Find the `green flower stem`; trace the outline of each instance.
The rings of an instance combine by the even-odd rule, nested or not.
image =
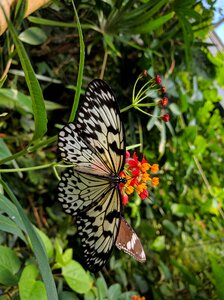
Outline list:
[[[33,152],[38,149],[42,147],[47,146],[57,141],[57,135],[54,136],[49,138],[43,141],[40,141],[39,143],[32,145],[29,146],[27,152]]]
[[[140,103],[134,106],[135,107],[152,107],[157,106],[157,103]]]
[[[141,109],[137,106],[135,108],[145,114],[151,117],[155,117],[153,115],[148,113]]]
[[[121,114],[122,113],[134,107],[136,105],[132,104],[128,106],[127,106],[120,110]]]
[[[134,103],[136,98],[135,95],[136,86],[138,82],[142,77],[140,74],[136,81],[133,88],[132,95],[132,103]]]
[[[23,168],[6,169],[0,169],[0,173],[10,173],[19,172],[32,171],[48,168],[53,166],[57,163],[54,162],[53,163],[45,164],[46,165],[35,166]]]

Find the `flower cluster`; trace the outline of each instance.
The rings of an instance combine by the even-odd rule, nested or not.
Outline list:
[[[143,295],[142,297],[135,295],[133,295],[131,299],[134,300],[146,300],[146,299]]]
[[[143,113],[153,117],[156,117],[147,112],[147,110],[142,108],[147,108],[158,105],[162,108],[162,113],[165,107],[168,105],[169,101],[165,86],[162,85],[162,81],[161,76],[157,74],[154,78],[151,77],[145,69],[139,76],[137,79],[133,88],[132,104],[123,109],[122,111],[124,111],[132,107],[136,108],[137,109]],[[142,103],[143,101],[151,95],[155,93],[155,91],[160,94],[159,95],[160,100],[150,103]],[[138,81],[145,77],[150,77],[150,79],[140,88],[138,92],[136,92],[136,88]],[[158,117],[165,122],[168,122],[170,118],[169,114],[163,114],[163,113]]]
[[[122,201],[125,206],[127,204],[131,195],[137,195],[141,200],[145,200],[149,195],[148,190],[149,186],[157,186],[159,183],[159,177],[152,177],[152,175],[156,173],[159,169],[159,164],[153,164],[151,165],[143,158],[140,162],[135,152],[132,157],[131,157],[129,152],[127,150],[126,155],[126,163],[124,169],[120,174],[120,178],[121,177],[126,179],[126,183],[122,183],[121,182],[119,186],[122,194]]]

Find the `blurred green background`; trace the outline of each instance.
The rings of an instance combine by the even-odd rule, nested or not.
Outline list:
[[[223,210],[224,190],[223,162],[224,134],[223,120],[224,112],[218,89],[224,87],[224,55],[221,40],[218,49],[211,41],[214,14],[218,12],[223,16],[222,11],[215,6],[216,1],[200,1],[188,0],[180,1],[156,0],[128,1],[76,1],[76,11],[70,1],[54,1],[23,20],[24,1],[19,1],[13,11],[8,30],[1,37],[0,142],[1,177],[0,216],[0,299],[19,299],[23,300],[48,299],[144,299],[224,299],[224,229],[224,214]],[[106,268],[96,275],[87,273],[79,264],[80,254],[74,219],[63,212],[57,200],[57,188],[58,180],[55,170],[58,160],[56,136],[61,127],[69,121],[75,96],[75,106],[79,97],[83,98],[85,88],[92,79],[102,77],[111,87],[116,95],[121,109],[131,104],[132,90],[137,77],[145,68],[152,77],[159,73],[169,95],[169,104],[165,111],[170,114],[170,122],[166,123],[157,118],[152,118],[134,109],[122,113],[128,145],[142,144],[133,150],[142,155],[151,163],[160,163],[160,185],[152,191],[148,200],[125,207],[125,215],[140,237],[147,256],[146,264],[140,264],[127,255],[115,250]],[[145,107],[146,112],[159,116],[160,110]]]

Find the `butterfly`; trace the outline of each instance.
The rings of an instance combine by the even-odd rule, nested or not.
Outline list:
[[[139,261],[143,263],[146,259],[143,248],[139,239],[134,231],[122,216],[122,208],[121,193],[118,185],[126,180],[118,176],[124,167],[126,150],[125,143],[124,127],[122,122],[118,105],[115,97],[109,86],[103,81],[99,79],[94,79],[87,87],[84,100],[77,113],[75,122],[67,124],[59,133],[58,140],[58,148],[62,159],[74,166],[66,169],[62,174],[58,187],[58,198],[65,212],[76,217],[77,230],[80,237],[84,264],[87,269],[94,273],[99,271],[107,262],[115,245],[120,249],[132,256]]]

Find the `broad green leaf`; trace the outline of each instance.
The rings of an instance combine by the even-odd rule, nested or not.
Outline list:
[[[121,286],[117,283],[109,287],[107,294],[107,297],[109,300],[120,299],[121,291]]]
[[[193,212],[191,207],[187,205],[183,204],[179,204],[173,203],[171,206],[171,210],[173,214],[178,216],[181,217],[186,216],[184,215],[191,214]]]
[[[103,277],[99,277],[96,282],[97,289],[98,295],[98,297],[99,299],[103,299],[107,297],[107,288],[108,290],[107,285],[105,279]]]
[[[215,285],[219,300],[224,300],[223,286],[224,270],[224,266],[217,263],[218,262],[214,259],[211,259],[212,273],[213,276],[212,277],[214,285]]]
[[[52,258],[53,256],[54,250],[53,245],[51,241],[45,233],[37,228],[36,226],[35,229],[40,237],[42,241],[44,246],[45,246],[45,248],[48,258]]]
[[[155,250],[153,251],[158,251],[158,252],[162,251],[166,248],[165,243],[165,236],[158,236],[153,242],[150,247],[150,249]]]
[[[30,98],[22,93],[15,89],[7,89],[5,88],[0,90],[0,106],[9,108],[10,109],[14,109],[20,112],[21,113],[27,112],[31,113],[32,111],[32,103]]]
[[[39,45],[43,43],[47,40],[47,36],[43,30],[41,28],[37,27],[29,27],[29,28],[19,34],[19,36],[18,36],[21,41],[31,45]]]
[[[71,289],[78,293],[83,294],[87,293],[91,288],[92,286],[92,279],[90,276],[83,268],[79,263],[73,260],[66,265],[62,267],[62,274],[65,280]]]
[[[196,156],[200,155],[204,155],[203,154],[207,147],[207,142],[203,136],[199,135],[198,134],[195,140],[194,144],[196,148],[193,151]]]
[[[61,291],[63,292],[59,292],[59,299],[62,300],[79,300],[79,299],[75,293],[73,292],[65,291]],[[92,299],[95,300],[95,298]],[[86,300],[86,298],[84,299]]]
[[[169,220],[168,219],[164,219],[162,223],[165,228],[171,232],[174,236],[178,235],[179,231],[176,225]]]
[[[21,263],[15,252],[11,249],[5,246],[0,246],[0,283],[6,285],[16,285],[18,281],[16,274],[19,270],[21,266]]]
[[[189,143],[193,143],[197,135],[198,127],[196,126],[189,126],[185,128],[184,131],[183,139],[189,142]]]
[[[23,300],[48,300],[44,283],[36,279],[38,275],[38,270],[36,266],[31,264],[32,265],[28,265],[24,268],[19,281],[19,291],[20,299]]]

